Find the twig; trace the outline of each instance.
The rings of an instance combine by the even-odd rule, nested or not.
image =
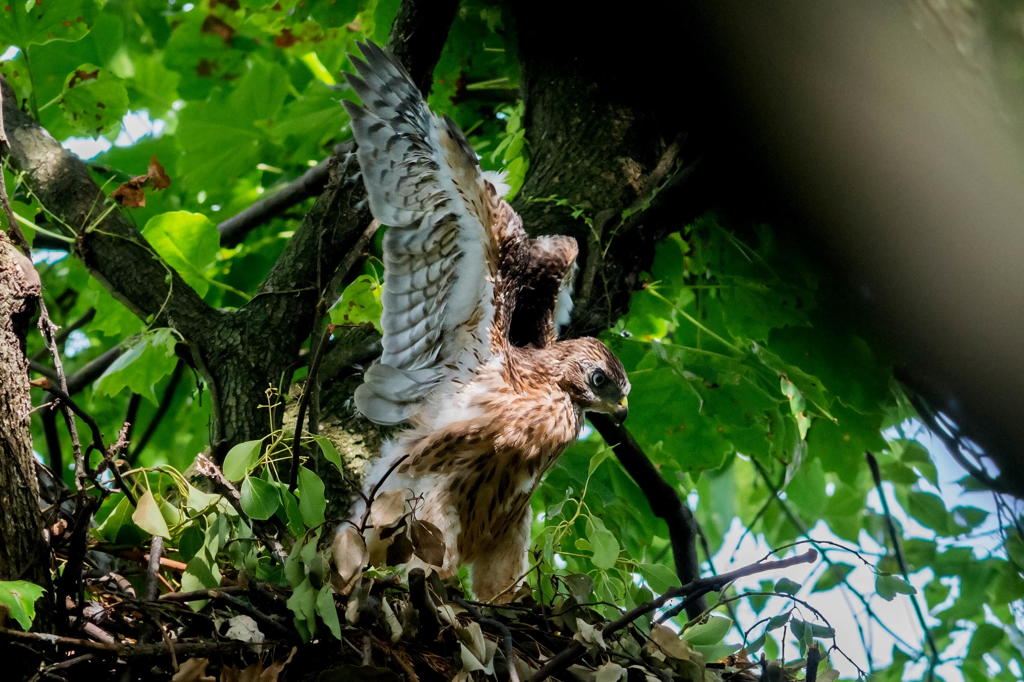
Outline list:
[[[59,670],[65,670],[81,663],[87,662],[94,659],[95,655],[91,653],[87,653],[53,664],[41,668],[37,674],[30,678],[30,682],[35,682],[44,676],[49,677],[51,672]]]
[[[172,592],[159,595],[158,601],[186,602],[213,599],[215,596],[210,593],[215,592],[222,594],[245,593],[250,588],[243,586],[226,586],[213,589],[205,589],[183,592]]]
[[[786,559],[753,564],[713,577],[695,580],[685,585],[674,587],[659,596],[632,609],[607,625],[602,632],[602,636],[606,638],[629,625],[640,617],[661,607],[670,600],[681,597],[686,601],[694,600],[710,592],[719,591],[725,586],[739,578],[804,563],[814,562],[818,556],[818,551],[810,549],[803,553]],[[574,641],[571,645],[547,661],[531,679],[531,682],[540,682],[569,666],[585,653],[586,649],[583,644]]]
[[[96,308],[89,308],[82,316],[70,324],[62,327],[56,336],[56,341],[58,346],[62,346],[66,341],[70,334],[84,326],[94,319],[96,312]],[[29,360],[39,361],[48,355],[49,349],[44,347],[31,356]]]
[[[606,414],[592,414],[588,416],[593,425],[612,449],[622,466],[637,484],[647,499],[653,513],[667,523],[676,572],[682,586],[700,578],[696,547],[697,534],[696,523],[691,510],[683,504],[675,488],[666,482],[626,428]],[[703,612],[707,608],[703,597],[698,597],[689,602],[686,615],[691,618]]]
[[[210,458],[201,454],[196,457],[194,467],[196,472],[210,480],[216,492],[220,493],[231,505],[242,519],[247,519],[254,533],[270,551],[273,557],[283,565],[286,557],[283,547],[280,542],[266,531],[262,523],[250,518],[241,507],[239,490],[223,475],[220,469]]]
[[[128,644],[99,642],[87,639],[33,632],[26,632],[0,627],[0,639],[5,638],[16,641],[53,645],[80,650],[84,649],[101,654],[132,658],[138,658],[166,655],[171,652],[180,655],[199,655],[219,653],[256,646],[273,647],[283,643],[276,641],[265,641],[260,643],[231,640],[143,644],[135,643]]]
[[[153,535],[151,539],[151,543],[147,569],[147,578],[144,596],[145,601],[152,601],[157,598],[159,589],[158,577],[161,565],[161,559],[163,551],[163,538],[158,535]]]
[[[289,476],[289,492],[294,492],[296,488],[298,472],[300,466],[301,440],[305,416],[312,396],[316,390],[317,375],[324,351],[331,334],[330,326],[326,326],[316,345],[299,402],[291,450],[292,454]]]
[[[387,479],[399,465],[407,459],[410,455],[406,454],[396,460],[376,483],[366,497],[365,502],[366,507],[360,522],[358,530],[361,533],[365,532],[370,514],[373,501],[382,486]]]
[[[893,551],[902,575],[909,585],[910,580],[907,565],[902,550],[898,532],[892,517],[886,496],[883,489],[881,476],[877,461],[872,452],[865,452],[865,457],[869,466],[882,507],[888,533],[893,547]],[[930,653],[929,657],[928,680],[933,680],[935,668],[939,661],[939,652],[931,632],[927,624],[916,594],[908,595],[923,632]]]

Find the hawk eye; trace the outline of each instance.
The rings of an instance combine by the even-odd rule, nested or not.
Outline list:
[[[602,388],[609,380],[606,374],[602,370],[598,369],[591,374],[590,381],[591,387],[596,390]]]

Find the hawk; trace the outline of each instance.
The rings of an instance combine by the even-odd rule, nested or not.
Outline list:
[[[441,575],[450,575],[462,564],[470,566],[473,590],[481,600],[492,600],[517,583],[526,571],[530,524],[530,498],[543,473],[579,434],[585,411],[605,412],[625,419],[630,384],[622,365],[603,343],[593,338],[557,339],[560,326],[567,323],[577,248],[574,238],[562,236],[528,237],[519,216],[502,197],[507,188],[497,175],[482,172],[471,146],[453,121],[432,114],[404,67],[380,47],[367,42],[359,45],[366,61],[352,58],[359,75],[347,76],[363,106],[346,102],[372,215],[389,228],[383,238],[382,356],[370,367],[355,394],[355,406],[374,423],[409,425],[385,446],[365,479],[369,489],[407,491],[417,517],[440,528],[446,549]]]

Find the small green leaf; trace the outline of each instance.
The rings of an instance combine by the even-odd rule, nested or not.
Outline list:
[[[733,622],[730,618],[716,615],[710,615],[706,622],[695,625],[688,629],[683,633],[683,637],[690,645],[710,645],[719,644],[732,626]]]
[[[255,440],[239,443],[232,447],[225,457],[222,470],[226,478],[231,481],[241,480],[255,465],[260,455],[262,440]]]
[[[380,318],[382,311],[381,297],[382,289],[378,281],[368,275],[361,275],[346,287],[337,303],[330,309],[329,314],[331,323],[337,325],[349,325],[370,324],[380,333]]]
[[[901,594],[912,595],[916,593],[916,589],[901,577],[887,574],[879,574],[876,578],[875,590],[877,594],[887,601],[891,601],[897,594]]]
[[[316,473],[306,467],[299,467],[297,486],[299,494],[299,509],[306,527],[315,527],[325,522],[325,516],[326,502],[324,493],[325,485]]]
[[[982,623],[977,626],[972,636],[967,654],[967,660],[980,660],[982,656],[990,651],[1004,639],[1005,633],[1003,629],[995,625],[988,623]]]
[[[161,379],[172,372],[175,364],[174,348],[177,340],[169,328],[161,328],[146,333],[137,338],[106,370],[95,383],[95,392],[101,396],[115,397],[125,389],[141,395],[155,405],[158,401],[154,389]]]
[[[850,565],[841,563],[836,563],[827,567],[824,573],[815,584],[811,591],[816,592],[820,592],[829,590],[845,580],[854,567]]]
[[[658,594],[662,594],[672,587],[678,585],[680,581],[674,570],[662,564],[650,564],[643,566],[642,572],[646,579],[651,589]]]
[[[770,631],[782,627],[788,623],[792,614],[792,610],[775,616],[770,618],[766,625],[766,631]]]
[[[306,637],[311,637],[316,632],[316,619],[318,594],[307,577],[295,587],[291,596],[286,603],[289,609],[293,612],[295,623],[301,634]]]
[[[166,521],[156,500],[150,490],[146,490],[139,499],[132,517],[135,524],[150,534],[170,539],[170,533]]]
[[[346,473],[336,448],[332,442],[323,436],[318,435],[314,437],[325,459],[336,467],[341,473]]]
[[[341,639],[341,635],[340,624],[336,605],[334,599],[334,594],[331,585],[328,583],[322,586],[317,595],[316,602],[316,609],[321,619],[336,639]]]
[[[954,517],[959,524],[970,529],[975,528],[983,523],[990,513],[980,508],[969,506],[957,506],[952,509]]]
[[[593,554],[592,561],[597,568],[608,570],[613,567],[618,559],[619,551],[619,544],[614,535],[601,524],[599,527],[588,529],[588,539],[592,548]]]
[[[787,578],[781,578],[775,583],[774,590],[776,592],[792,595],[797,593],[802,587],[799,583]]]
[[[186,211],[171,211],[154,216],[148,220],[142,231],[144,236],[166,263],[177,271],[185,282],[201,296],[205,295],[209,288],[209,281],[206,271],[215,261],[219,244],[219,234],[215,226],[205,215]]]
[[[23,630],[29,630],[35,617],[35,603],[44,593],[45,589],[30,582],[18,580],[19,581],[0,581],[0,605],[6,606],[9,612],[17,621]]]
[[[941,498],[932,493],[914,490],[908,493],[908,513],[923,525],[943,535],[952,535],[963,530],[949,512]]]
[[[129,101],[127,91],[123,82],[107,70],[92,64],[82,64],[66,78],[63,92],[60,98],[60,105],[66,120],[74,131],[91,135],[101,135],[112,131],[120,126],[122,119],[127,112]]]
[[[265,520],[270,518],[276,511],[281,502],[274,484],[259,478],[248,476],[243,481],[240,492],[241,496],[240,502],[243,510],[251,518],[257,520]]]

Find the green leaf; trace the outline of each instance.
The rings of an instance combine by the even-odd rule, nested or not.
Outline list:
[[[712,645],[720,643],[734,623],[730,618],[716,615],[710,615],[705,622],[693,626],[684,631],[682,638],[692,645]]]
[[[6,3],[3,9],[3,18],[0,22],[0,45],[14,45],[23,49],[30,44],[43,44],[53,41],[78,41],[88,33],[95,6],[95,2],[78,0],[47,0],[43,2],[14,0]]]
[[[299,493],[299,508],[304,524],[308,527],[315,527],[325,522],[326,501],[324,493],[325,485],[318,475],[307,467],[299,467],[297,479],[297,489]]]
[[[171,537],[166,521],[156,500],[150,490],[146,490],[138,500],[132,519],[138,526],[151,535],[155,535],[167,539]]]
[[[598,519],[590,518],[588,525],[588,533],[587,538],[591,546],[593,553],[592,561],[597,568],[607,570],[614,566],[618,558],[620,547],[616,538]]]
[[[368,324],[373,326],[377,331],[381,333],[380,320],[382,309],[381,299],[382,293],[382,288],[378,281],[368,275],[360,275],[344,289],[341,297],[330,310],[329,314],[331,323],[337,325],[351,325]]]
[[[775,616],[769,619],[766,625],[766,631],[771,631],[779,628],[788,623],[792,614],[791,610]]]
[[[672,587],[679,585],[679,579],[674,570],[663,564],[648,564],[643,566],[642,572],[645,577],[650,588],[657,594],[662,594]]]
[[[989,512],[979,508],[971,506],[955,506],[952,511],[955,520],[961,525],[969,529],[973,529],[982,524],[989,515]]]
[[[333,589],[329,583],[322,586],[317,595],[316,602],[316,610],[322,620],[336,639],[341,640],[341,635],[340,624],[336,605],[334,599],[334,594]]]
[[[209,288],[209,280],[205,271],[214,263],[219,245],[219,234],[214,224],[205,215],[184,211],[170,211],[152,217],[146,224],[142,231],[143,235],[165,262],[179,273],[183,280],[201,296],[205,295]]]
[[[323,436],[317,435],[314,438],[321,451],[325,459],[336,467],[338,471],[344,474],[345,470],[338,452],[336,448],[332,442]]]
[[[240,494],[241,494],[240,503],[243,510],[250,518],[257,520],[267,520],[274,514],[281,502],[274,484],[259,478],[250,475],[245,477],[242,484]]]
[[[908,513],[923,525],[943,535],[953,535],[963,530],[950,514],[941,498],[934,494],[917,490],[908,492]]]
[[[315,634],[318,593],[313,587],[310,581],[306,578],[296,586],[286,604],[293,613],[295,623],[304,637],[308,638]]]
[[[30,582],[18,580],[19,581],[0,581],[0,605],[6,606],[9,612],[17,621],[23,630],[29,630],[35,617],[35,603],[46,590],[41,587]]]
[[[67,122],[74,131],[90,135],[101,135],[112,131],[120,127],[122,119],[128,110],[128,95],[123,82],[108,71],[92,64],[82,64],[67,77],[60,101],[60,106]]]
[[[174,353],[176,339],[170,329],[160,328],[144,334],[131,343],[123,353],[108,367],[95,384],[95,390],[100,396],[114,397],[126,389],[141,395],[155,405],[158,403],[154,389],[161,379],[172,372],[176,361]]]
[[[877,594],[887,601],[892,601],[896,594],[912,595],[916,593],[916,589],[899,576],[884,574],[878,574],[876,577],[875,589]]]
[[[241,480],[256,464],[259,459],[262,444],[262,440],[254,440],[236,444],[229,451],[225,457],[222,470],[226,478],[231,481]]]
[[[775,583],[774,590],[775,591],[780,593],[792,595],[797,593],[803,586],[788,578],[781,578]]]
[[[967,654],[967,660],[980,660],[983,655],[989,652],[999,644],[1005,637],[1005,633],[1003,629],[990,623],[981,623],[976,628],[971,638]]]

